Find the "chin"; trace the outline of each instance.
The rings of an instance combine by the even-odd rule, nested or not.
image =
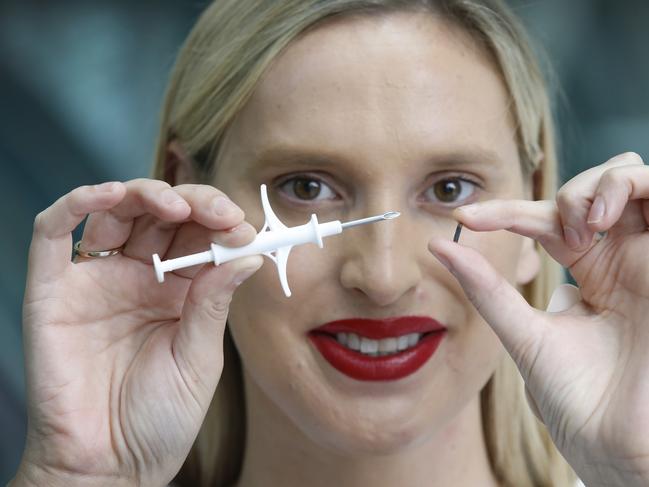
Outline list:
[[[448,419],[441,411],[436,416],[434,404],[427,408],[418,403],[415,408],[408,408],[405,412],[401,408],[377,407],[378,400],[370,404],[359,404],[333,407],[323,410],[321,405],[318,411],[311,411],[310,419],[302,423],[301,428],[314,442],[329,449],[348,455],[388,455],[401,452],[424,442],[437,432],[442,430]],[[427,416],[421,416],[424,411]]]
[[[368,429],[362,429],[356,424],[353,429],[331,431],[325,440],[328,447],[346,455],[359,456],[379,456],[396,454],[425,442],[430,437],[431,432],[424,428],[402,427],[392,427],[388,429],[378,426]]]

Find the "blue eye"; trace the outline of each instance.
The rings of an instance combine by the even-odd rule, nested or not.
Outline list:
[[[445,178],[434,183],[425,193],[429,194],[432,192],[432,199],[442,203],[452,204],[455,203],[463,204],[463,202],[472,196],[475,191],[477,184],[465,179],[459,178]]]
[[[314,178],[301,176],[303,177],[293,177],[283,182],[279,187],[283,191],[287,193],[293,198],[304,201],[320,201],[335,198],[335,194],[329,186],[323,182]],[[318,197],[324,195],[324,197],[318,199]]]

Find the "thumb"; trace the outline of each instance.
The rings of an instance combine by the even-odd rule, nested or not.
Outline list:
[[[256,272],[263,265],[263,258],[260,254],[236,259],[218,266],[206,265],[193,279],[183,306],[179,329],[173,343],[173,354],[181,373],[187,384],[200,384],[209,395],[208,400],[216,387],[223,367],[223,339],[229,308],[233,293],[237,287]]]
[[[475,250],[447,240],[435,238],[429,242],[428,248],[437,258],[454,276],[462,287],[466,296],[497,335],[517,365],[524,378],[527,378],[540,345],[545,323],[539,319],[539,312],[529,305],[520,293],[502,276],[494,268],[480,253]]]

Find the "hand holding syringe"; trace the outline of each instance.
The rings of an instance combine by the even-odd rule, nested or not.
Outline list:
[[[218,265],[234,259],[246,256],[261,254],[267,256],[276,264],[282,288],[286,296],[290,298],[291,294],[288,284],[286,271],[288,256],[292,246],[312,242],[323,248],[323,238],[341,233],[345,228],[399,217],[400,213],[392,211],[380,215],[343,223],[337,220],[324,223],[319,223],[315,214],[311,214],[311,220],[306,224],[294,227],[286,227],[273,212],[268,199],[265,185],[261,185],[261,197],[265,218],[265,224],[253,242],[242,247],[225,247],[212,243],[209,250],[191,255],[161,261],[157,253],[153,255],[153,262],[158,282],[164,282],[164,273],[186,267],[213,262]]]

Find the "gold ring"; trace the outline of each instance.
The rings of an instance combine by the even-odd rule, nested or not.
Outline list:
[[[121,253],[124,247],[123,245],[119,247],[111,249],[106,250],[94,251],[84,251],[80,249],[81,241],[77,241],[74,246],[74,255],[77,256],[77,255],[86,258],[102,258],[112,256]]]

